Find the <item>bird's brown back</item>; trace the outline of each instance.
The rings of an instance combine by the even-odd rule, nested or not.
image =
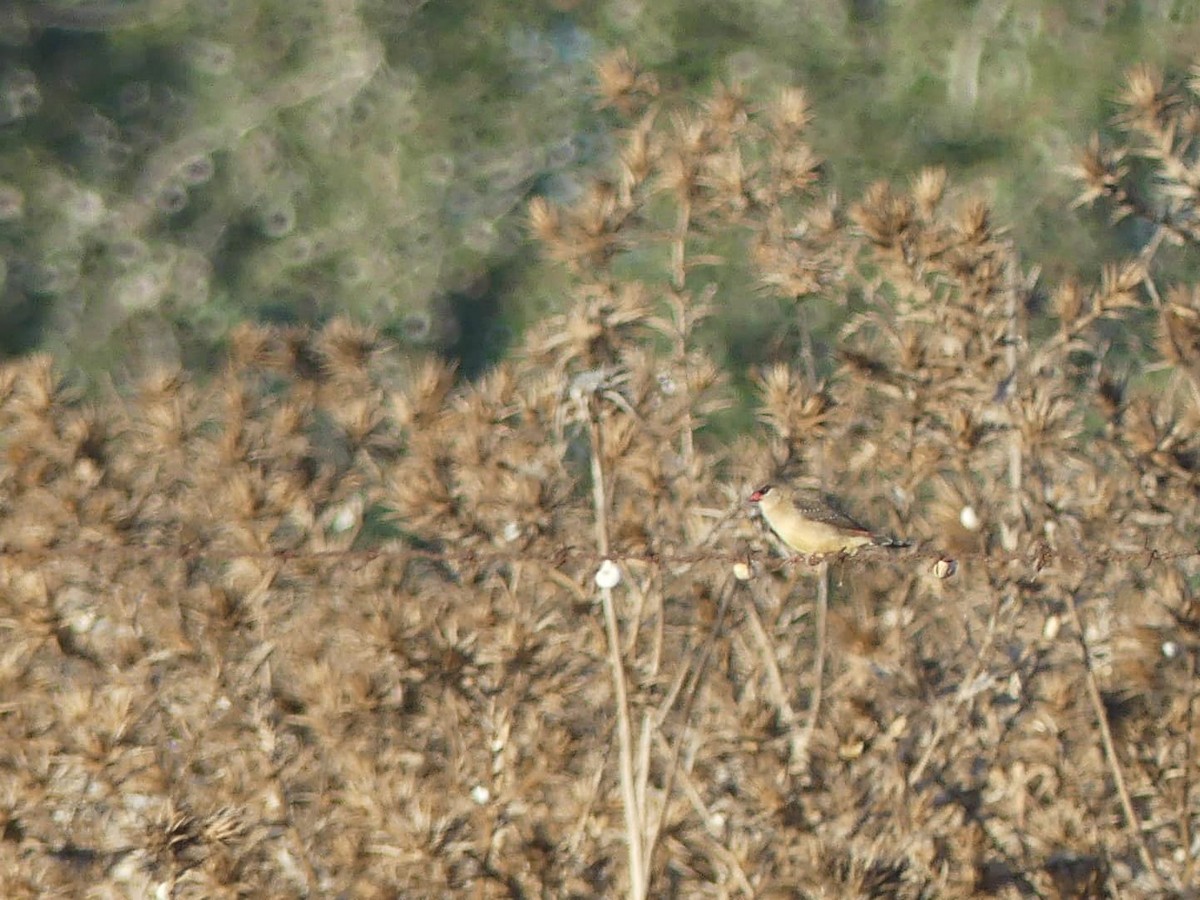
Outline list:
[[[809,489],[797,489],[792,492],[791,499],[797,510],[805,517],[813,521],[822,523],[841,530],[855,531],[870,535],[870,530],[842,510],[836,500],[818,491]]]

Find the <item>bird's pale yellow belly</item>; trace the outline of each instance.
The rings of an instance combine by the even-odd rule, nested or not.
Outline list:
[[[796,551],[807,554],[818,553],[828,554],[851,552],[874,541],[870,534],[849,533],[824,523],[807,521],[800,523],[790,523],[785,533],[779,533],[781,538]]]

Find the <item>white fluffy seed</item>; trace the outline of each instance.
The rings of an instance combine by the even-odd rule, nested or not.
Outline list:
[[[621,581],[621,575],[619,567],[611,560],[606,559],[601,565],[595,575],[595,584],[602,589],[610,589],[616,586]]]
[[[934,576],[940,579],[945,579],[951,577],[956,573],[958,565],[956,560],[948,558],[940,558],[935,563],[933,567],[933,572]]]
[[[960,512],[960,522],[964,528],[970,531],[976,531],[980,526],[979,516],[974,507],[970,505],[965,505]]]
[[[1060,630],[1061,624],[1061,620],[1057,614],[1052,614],[1047,617],[1043,627],[1043,637],[1045,640],[1052,641],[1056,638]]]

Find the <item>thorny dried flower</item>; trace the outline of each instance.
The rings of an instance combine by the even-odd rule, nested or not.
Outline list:
[[[657,79],[651,74],[639,72],[634,58],[623,48],[613,52],[599,61],[596,67],[600,108],[611,107],[624,116],[631,117],[658,93]]]
[[[906,197],[898,196],[886,182],[877,182],[869,188],[863,201],[851,207],[851,217],[873,243],[882,248],[895,248],[901,246],[913,225],[915,211]]]
[[[947,172],[943,167],[922,169],[918,176],[913,180],[912,193],[919,213],[923,219],[930,220],[934,217],[942,202],[945,195],[947,179]]]
[[[1145,129],[1155,130],[1167,120],[1173,104],[1169,95],[1165,92],[1162,72],[1153,67],[1142,64],[1134,67],[1126,73],[1124,89],[1118,94],[1117,100],[1125,109],[1117,118],[1118,122]]]
[[[1075,201],[1076,206],[1089,205],[1100,199],[1118,196],[1118,186],[1129,176],[1130,168],[1123,162],[1127,151],[1102,147],[1099,136],[1094,135],[1087,147],[1080,152],[1078,161],[1071,171],[1074,176],[1084,184],[1084,190]],[[1114,212],[1114,221],[1128,213],[1129,209],[1119,206]]]
[[[1166,301],[1160,311],[1157,347],[1163,359],[1192,373],[1194,377],[1200,377],[1200,298],[1195,287],[1174,286],[1168,291]]]
[[[818,439],[833,404],[823,385],[809,386],[804,379],[784,364],[775,364],[757,378],[763,406],[759,417],[784,440],[798,442]]]
[[[382,349],[378,332],[372,327],[352,324],[347,321],[335,319],[322,333],[318,348],[330,373],[335,377],[350,381],[358,381],[369,367],[373,358]]]
[[[770,106],[768,112],[769,121],[778,137],[785,141],[806,130],[813,118],[806,92],[800,87],[790,86],[782,89]]]

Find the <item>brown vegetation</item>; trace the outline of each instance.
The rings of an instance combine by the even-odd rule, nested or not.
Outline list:
[[[240,329],[226,371],[202,387],[173,372],[147,378],[134,395],[88,402],[72,394],[43,357],[0,370],[0,786],[0,878],[4,896],[825,896],[1172,896],[1196,881],[1196,565],[1200,328],[1194,288],[1155,289],[1152,252],[1105,272],[1099,283],[1039,287],[977,200],[951,197],[940,172],[922,172],[905,191],[880,185],[846,209],[822,191],[803,94],[790,90],[760,109],[729,88],[695,111],[660,111],[654,83],[621,59],[604,69],[604,102],[632,121],[618,173],[568,211],[534,203],[532,228],[578,284],[565,312],[532,328],[515,358],[468,385],[437,361],[401,360],[369,330],[337,321],[318,333]],[[762,431],[725,444],[707,426],[735,396],[703,330],[713,307],[753,301],[720,296],[714,279],[734,246],[757,268],[766,293],[847,308],[832,378],[816,380],[827,360],[812,343],[758,374]],[[823,569],[774,562],[743,501],[768,475],[814,474],[880,529],[922,542],[915,553],[870,554]],[[1126,123],[1194,142],[1194,106],[1136,75]],[[1154,156],[1171,212],[1156,217],[1167,238],[1193,242],[1194,192],[1184,149],[1159,145]],[[1116,152],[1096,147],[1081,166],[1089,198],[1132,204]],[[1148,311],[1161,319],[1156,350],[1135,345]],[[958,559],[958,575],[940,580],[931,565],[941,553]],[[1156,362],[1153,379],[1132,369],[1141,352]]]

